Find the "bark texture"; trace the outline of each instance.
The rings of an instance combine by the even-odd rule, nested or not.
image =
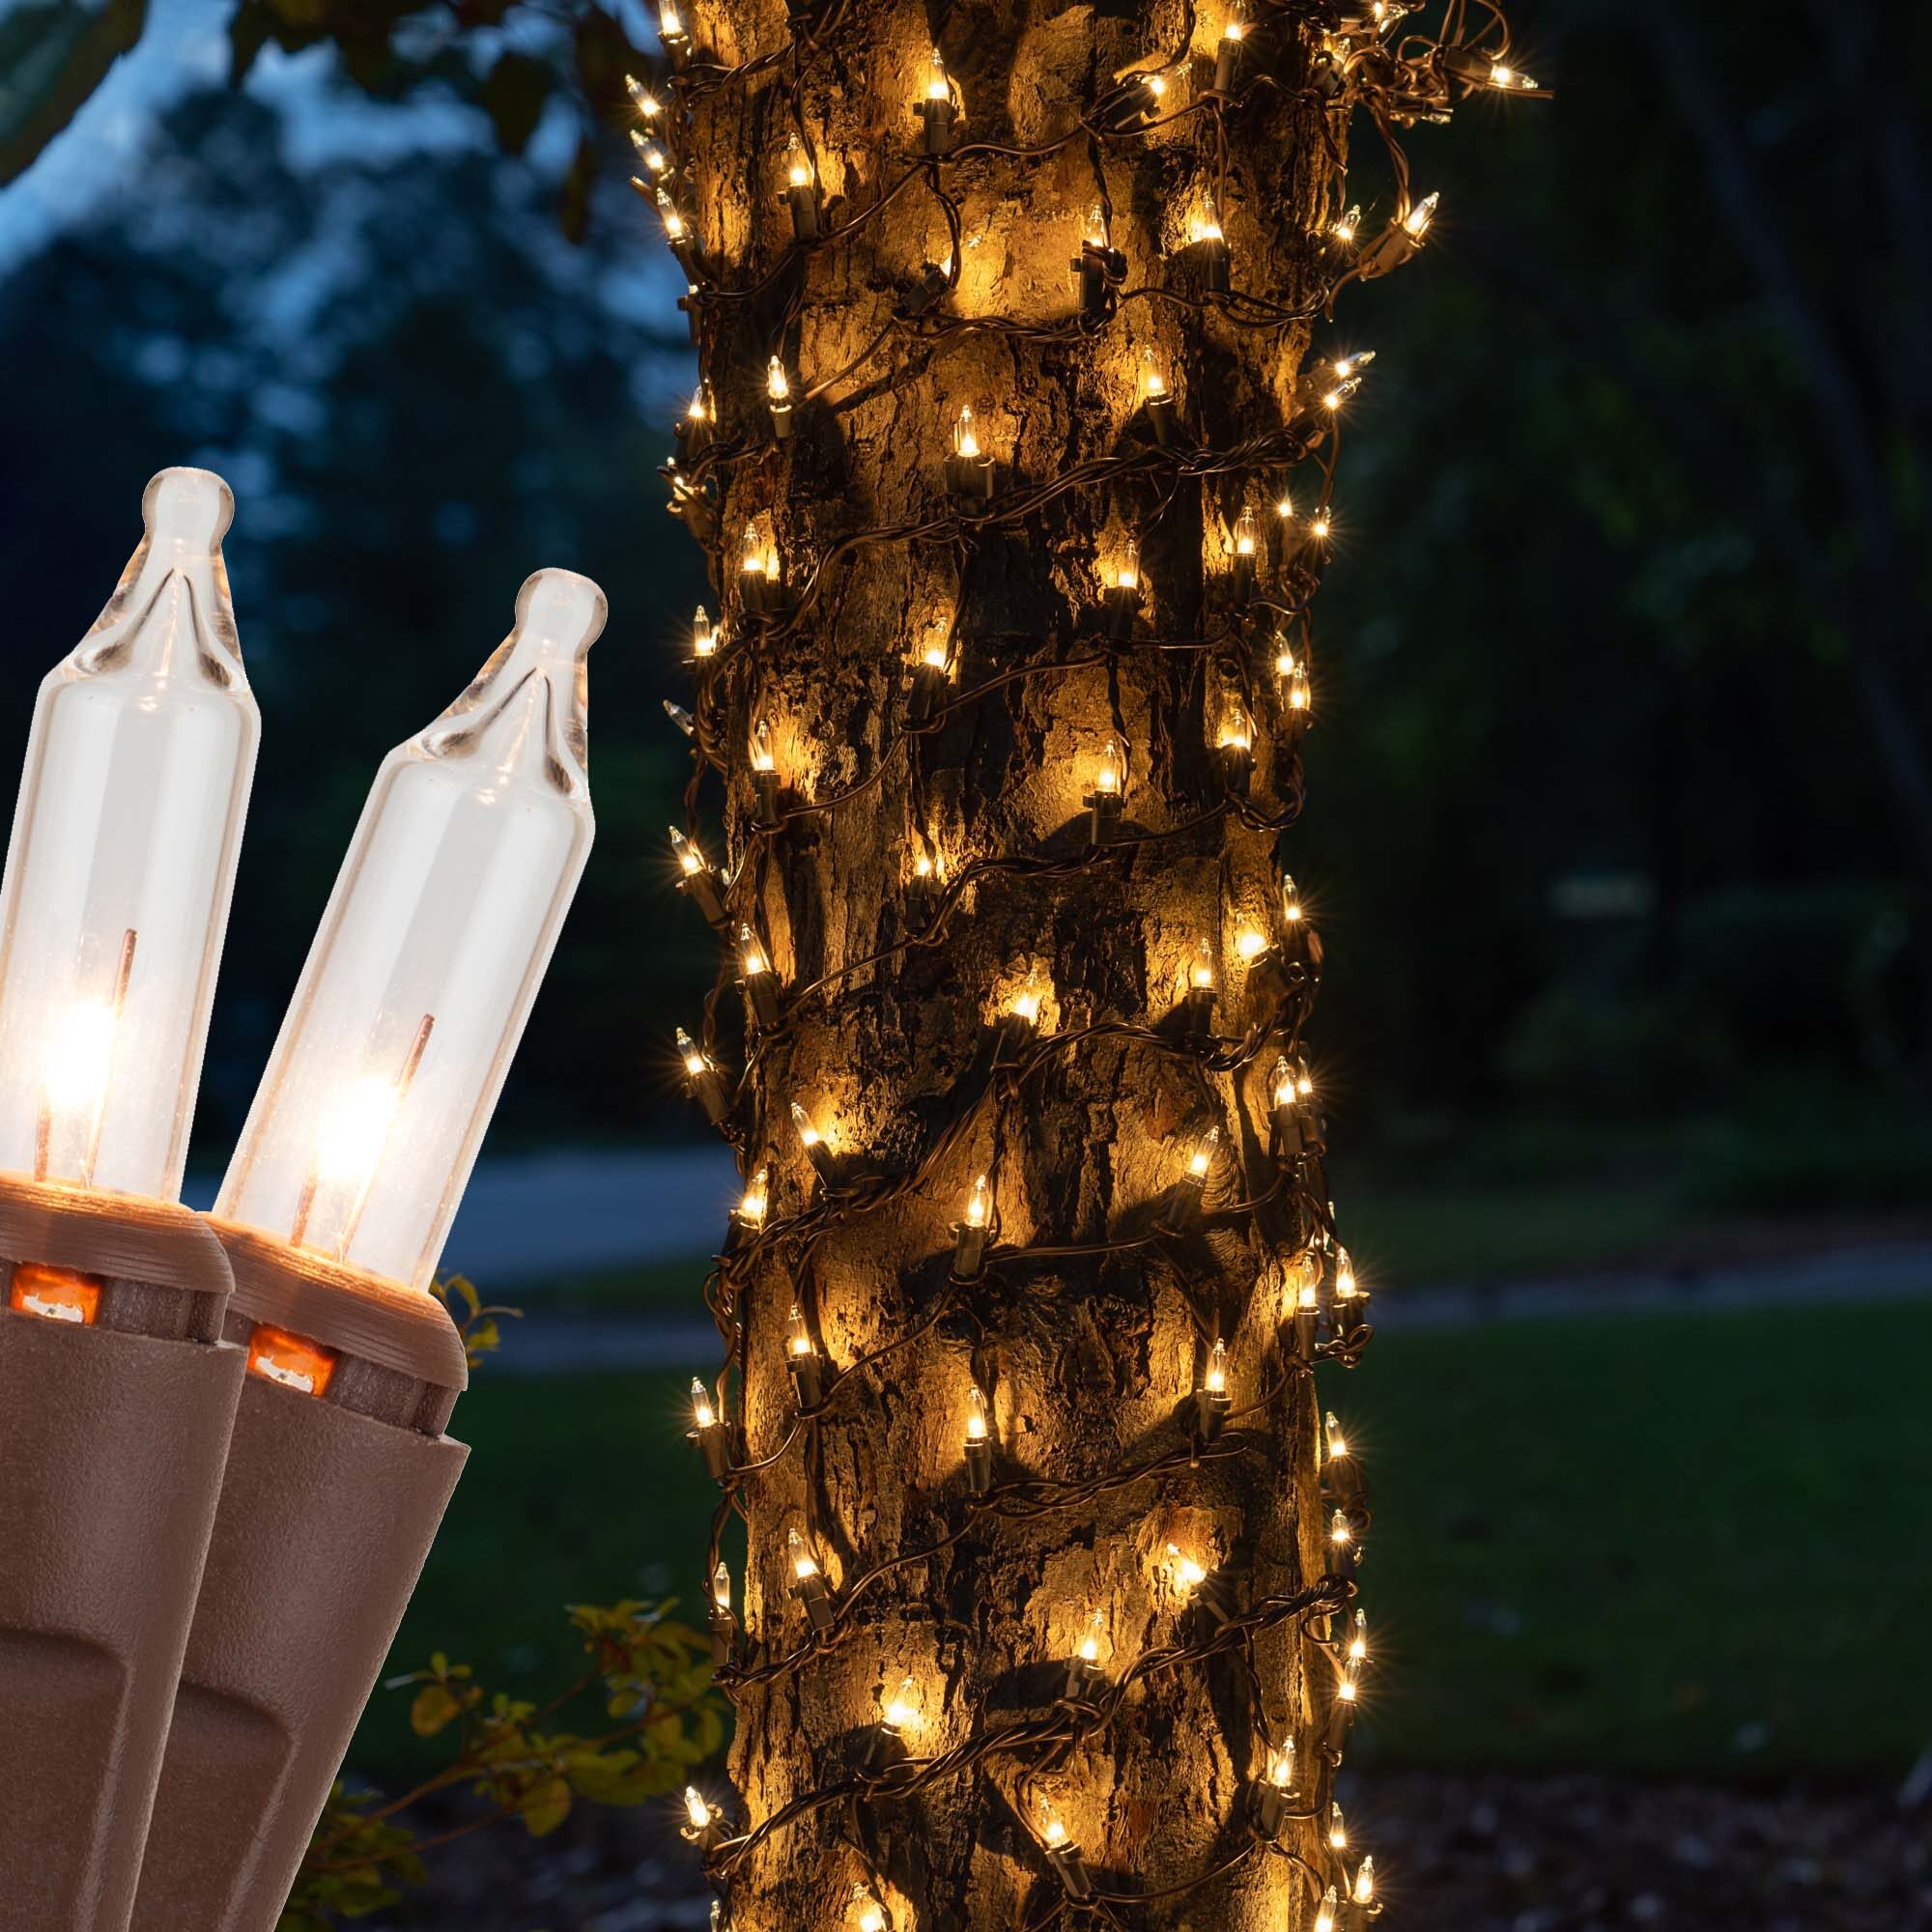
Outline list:
[[[1300,310],[1332,279],[1342,128],[1308,84],[1322,34],[1281,14],[1249,37],[1235,101],[1207,104],[1224,15],[1176,4],[918,7],[851,0],[808,22],[753,0],[706,0],[671,110],[672,193],[696,238],[701,362],[716,420],[681,460],[686,514],[713,555],[724,645],[698,668],[692,829],[727,862],[729,922],[752,924],[775,970],[782,1019],[752,1027],[731,946],[701,1041],[735,1094],[726,1130],[771,1185],[764,1232],[739,1235],[716,1283],[749,1551],[733,1667],[735,1846],[714,1856],[734,1932],[860,1924],[854,1888],[868,1885],[899,1932],[1082,1922],[1043,1852],[1040,1797],[1053,1803],[1104,1894],[1094,1923],[1260,1932],[1312,1925],[1318,1889],[1290,1858],[1243,1851],[1267,1740],[1298,1735],[1303,1809],[1321,1786],[1314,1747],[1333,1672],[1292,1618],[1222,1657],[1148,1672],[1074,1743],[1049,1722],[1094,1611],[1111,1683],[1151,1654],[1212,1635],[1214,1610],[1304,1589],[1327,1569],[1313,1386],[1284,1324],[1326,1213],[1319,1162],[1284,1160],[1271,1145],[1272,1068],[1304,1016],[1320,952],[1285,920],[1275,818],[1299,803],[1299,733],[1274,671],[1276,624],[1313,588],[1319,465],[1281,462],[1279,433],[1303,411],[1308,327],[1208,302],[1190,225],[1218,213],[1238,290]],[[911,1678],[910,1756],[962,1752],[959,1770],[897,1798],[863,1789],[882,1706]],[[1165,72],[1170,125],[1105,139],[1077,125],[1136,68]],[[1110,313],[1079,328],[1070,269],[1096,205],[1127,275]],[[935,41],[963,108],[955,156],[922,166],[916,105]],[[1197,1390],[1215,1338],[1226,1338],[1235,1410],[1221,1452],[1189,1463]],[[998,467],[995,497],[964,510],[946,493],[945,461],[962,406]],[[1127,760],[1121,847],[1092,858],[1085,803],[1111,737]],[[954,1230],[977,1176],[988,1175],[997,1219],[984,1276],[953,1284]],[[962,1457],[973,1384],[989,1406],[999,1508],[973,1506]],[[1173,387],[1184,445],[1220,453],[1194,473],[1155,446],[1143,402],[1149,366]],[[794,1300],[826,1365],[823,1406],[801,1424],[785,1364]],[[811,1644],[786,1542],[795,1527],[823,1568],[838,1624]],[[784,177],[794,135],[816,174],[823,242],[795,249]],[[1145,582],[1131,637],[1110,646],[1103,592],[1137,536]],[[747,531],[781,562],[785,602],[775,615],[748,606],[740,561]],[[1235,805],[1216,742],[1236,708],[1254,715],[1254,779]],[[932,727],[909,727],[908,683],[930,645],[951,659]],[[781,826],[760,827],[750,753],[761,720],[781,787]],[[1185,1041],[1189,977],[1204,958],[1216,978],[1212,1041]],[[1259,519],[1258,606],[1241,597],[1233,546],[1241,511]],[[1186,1212],[1187,1159],[1208,1125],[1221,1131],[1199,1219]],[[791,435],[774,440],[765,384],[775,351],[790,383]],[[1004,1016],[1031,985],[1037,1027],[994,1065]],[[907,292],[934,263],[954,282],[928,313],[907,319]],[[974,1757],[971,1740],[1035,1717],[1042,1739]],[[1312,1823],[1292,1822],[1280,1842],[1329,1876]],[[794,1101],[824,1139],[824,1179],[793,1130]],[[1247,931],[1270,950],[1252,971],[1236,950]],[[1210,1573],[1190,1590],[1174,1550]]]

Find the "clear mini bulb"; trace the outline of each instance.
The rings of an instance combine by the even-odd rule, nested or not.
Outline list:
[[[440,718],[390,753],[379,771],[216,1204],[216,1212],[338,1263],[426,1290],[593,840],[594,825],[587,781],[585,654],[605,624],[606,599],[588,578],[549,569],[527,579],[517,597],[515,629]]]
[[[173,468],[154,477],[142,497],[145,534],[95,626],[40,685],[0,897],[0,1169],[39,1179],[170,1200],[177,1199],[259,736],[259,715],[242,664],[220,545],[234,509],[227,484],[208,470]]]

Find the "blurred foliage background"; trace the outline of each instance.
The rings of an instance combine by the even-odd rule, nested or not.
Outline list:
[[[1444,196],[1427,254],[1393,282],[1349,293],[1331,339],[1379,351],[1342,457],[1337,554],[1320,607],[1312,807],[1286,854],[1330,942],[1320,1038],[1342,1146],[1362,1165],[1427,1182],[1625,1171],[1694,1207],[1879,1211],[1919,1199],[1932,1081],[1932,720],[1922,644],[1931,231],[1922,143],[1928,20],[1812,6],[1522,0],[1517,59],[1557,93],[1554,102],[1473,101],[1475,127],[1412,140],[1421,185]],[[198,1128],[206,1166],[233,1137],[376,759],[446,702],[506,628],[516,583],[539,563],[587,570],[608,587],[613,622],[593,657],[593,754],[601,839],[493,1142],[639,1140],[693,1131],[666,1072],[665,1037],[708,975],[709,936],[667,900],[663,838],[686,760],[661,711],[701,582],[654,469],[693,371],[668,256],[628,189],[620,75],[651,44],[640,12],[581,0],[541,10],[498,0],[155,0],[154,9],[14,6],[0,16],[0,173],[24,173],[0,205],[0,364],[12,373],[0,503],[0,745],[21,743],[37,679],[90,622],[134,539],[140,484],[164,462],[210,463],[238,490],[229,563],[266,735]],[[204,78],[100,128],[88,90],[156,55],[161,31],[189,36]],[[100,149],[82,212],[38,226],[8,204],[77,142]],[[1364,136],[1352,188],[1371,208],[1390,192]]]

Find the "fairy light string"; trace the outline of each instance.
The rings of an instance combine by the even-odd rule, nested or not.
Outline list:
[[[1176,396],[1179,349],[1156,329],[1125,436],[1043,476],[1012,472],[962,404],[938,488],[914,516],[840,533],[808,560],[778,529],[786,451],[804,411],[833,424],[970,335],[1052,351],[1167,315],[1281,338],[1333,313],[1339,295],[1405,265],[1427,243],[1438,201],[1414,194],[1399,135],[1475,95],[1541,96],[1513,60],[1508,23],[1492,0],[1446,0],[1431,32],[1402,0],[1231,6],[1204,69],[1190,3],[1175,41],[1114,74],[1052,140],[1024,144],[977,137],[936,48],[921,81],[903,156],[861,200],[827,196],[811,95],[841,73],[849,0],[791,15],[787,42],[728,65],[704,49],[702,20],[663,5],[664,72],[636,82],[638,179],[690,281],[685,306],[704,373],[666,469],[672,510],[708,553],[724,614],[693,623],[694,701],[665,707],[693,744],[686,826],[671,833],[683,889],[724,944],[696,1039],[677,1030],[688,1087],[740,1155],[747,1192],[704,1293],[726,1350],[715,1387],[695,1381],[693,1439],[721,1492],[705,1565],[720,1684],[735,1701],[803,1678],[862,1633],[880,1586],[1006,1524],[1072,1517],[1143,1487],[1164,1497],[1270,1452],[1285,1392],[1316,1414],[1325,1570],[1303,1589],[1270,1594],[1228,1552],[1167,1548],[1165,1635],[1112,1668],[1092,1633],[1028,1711],[979,1714],[938,1748],[918,1748],[914,1678],[889,1698],[863,1753],[828,1748],[811,1783],[766,1816],[737,1823],[694,1790],[687,1824],[728,1915],[733,1880],[759,1851],[816,1814],[838,1813],[856,1870],[846,1923],[897,1932],[879,1817],[952,1780],[992,1777],[1039,1865],[1017,1923],[1119,1926],[1267,1859],[1291,1870],[1315,1932],[1357,1932],[1380,1912],[1372,1858],[1351,1846],[1333,1791],[1369,1660],[1357,1573],[1372,1523],[1364,1476],[1338,1418],[1311,1401],[1317,1365],[1356,1366],[1374,1331],[1327,1195],[1325,1128],[1303,1045],[1322,965],[1320,935],[1285,874],[1274,918],[1203,942],[1187,982],[1146,1017],[1042,1022],[1035,980],[1013,997],[914,1151],[877,1162],[824,1139],[808,1094],[788,1096],[798,1141],[756,1108],[768,1066],[808,1016],[835,1013],[882,972],[944,951],[984,892],[1042,895],[1163,853],[1196,855],[1219,825],[1271,837],[1298,819],[1316,671],[1310,608],[1328,557],[1342,427],[1373,354],[1309,359],[1273,428],[1218,446]],[[852,1426],[850,1392],[935,1333],[984,1341],[1034,1282],[1066,1264],[1158,1259],[1184,1293],[1195,1243],[1241,1236],[1263,1259],[1246,1310],[1190,1304],[1196,1379],[1130,1459],[1074,1477],[1031,1474],[992,1448],[987,1398],[973,1384],[953,1480],[919,1505],[931,1533],[862,1555],[829,1533],[821,1491],[829,1432]],[[1089,682],[1113,726],[1080,819],[1032,849],[982,851],[951,864],[915,831],[896,937],[805,980],[781,980],[781,936],[766,930],[777,847],[902,783],[919,825],[925,746],[1002,694],[1053,680]],[[1203,1867],[1122,1889],[1069,1832],[1055,1794],[1151,1682],[1216,1666],[1240,1683],[1248,1735],[1228,1747],[1251,1770],[1220,1854]],[[1103,1047],[1149,1056],[1170,1074],[1172,1184],[1101,1239],[1002,1240],[1003,1168],[1030,1093],[1069,1057]],[[793,638],[836,636],[846,575],[886,550],[917,554],[952,586],[944,632],[909,646],[907,682],[858,777],[816,791],[781,764],[762,688]],[[948,312],[961,290],[963,176],[996,166],[1036,167],[1079,150],[1094,178],[1067,314],[1049,320]],[[1265,93],[1314,107],[1336,185],[1308,287],[1282,295],[1240,285],[1221,223],[1233,196],[1229,122]],[[1110,530],[1084,616],[1068,636],[1008,636],[961,625],[977,568],[1002,532],[1037,532],[1054,505],[1075,499],[1137,505]],[[692,196],[695,117],[761,84],[780,99],[786,242],[758,273],[707,249]],[[905,1286],[911,1321],[835,1361],[819,1322],[820,1256],[840,1233],[897,1208],[923,1210],[964,1167],[977,1171],[944,1254]],[[849,253],[908,197],[923,197],[945,225],[947,253],[905,278],[881,326],[829,373],[802,367],[803,263]],[[1193,139],[1202,197],[1169,261],[1136,262],[1116,246],[1104,157],[1127,145]],[[1210,754],[1164,798],[1136,785],[1122,671],[1160,660],[1198,667]],[[776,1470],[797,1463],[806,1507],[783,1531],[794,1603],[766,1601],[759,1630],[743,1628],[722,1552],[726,1526]],[[1158,633],[1142,563],[1184,502],[1224,538],[1202,636]],[[788,1286],[792,1411],[754,1448],[733,1416],[761,1282]],[[1361,112],[1380,138],[1394,195],[1385,219],[1350,203],[1342,129]],[[736,817],[736,858],[713,867],[696,817],[707,773],[754,803]],[[762,337],[760,395],[720,399],[709,379],[726,333]],[[1285,1700],[1257,1642],[1279,1633],[1301,1658]]]

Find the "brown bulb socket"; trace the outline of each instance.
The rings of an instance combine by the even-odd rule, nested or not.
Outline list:
[[[0,1178],[0,1932],[123,1932],[132,1921],[140,1865],[179,1673],[209,1543],[244,1356],[220,1339],[231,1276],[219,1245],[195,1214],[174,1204]],[[35,1274],[96,1289],[90,1321],[64,1321],[13,1308],[8,1289],[19,1264],[41,1264]]]
[[[138,1895],[137,1923],[200,1932],[273,1932],[360,1714],[381,1669],[469,1451],[441,1433],[467,1374],[464,1344],[435,1298],[284,1246],[252,1229],[213,1222],[237,1280],[228,1317],[231,1336],[267,1325],[333,1350],[336,1358],[320,1396],[251,1373],[242,1391],[205,1573],[188,1640]]]

